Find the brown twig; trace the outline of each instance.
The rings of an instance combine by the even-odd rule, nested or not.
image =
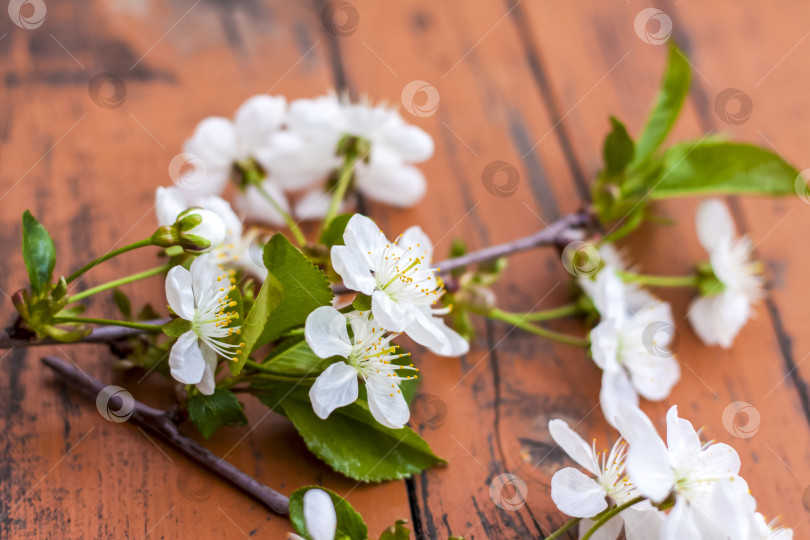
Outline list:
[[[191,439],[179,432],[170,412],[154,409],[133,399],[133,409],[128,421],[154,435],[202,467],[219,476],[265,505],[273,512],[285,516],[289,514],[289,499],[282,494],[263,484],[223,459],[218,457]],[[47,356],[41,359],[45,365],[76,386],[91,399],[95,399],[106,386],[100,381],[88,375],[58,357]]]

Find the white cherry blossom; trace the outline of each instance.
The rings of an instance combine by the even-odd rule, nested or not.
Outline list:
[[[751,260],[753,247],[749,238],[737,238],[733,220],[725,204],[716,198],[701,202],[696,215],[696,226],[699,240],[710,256],[711,271],[720,283],[717,291],[709,291],[709,295],[696,298],[689,307],[688,318],[694,331],[704,343],[729,348],[736,336],[751,316],[753,304],[761,298],[763,282],[760,273],[761,265]]]
[[[190,271],[180,266],[173,267],[167,275],[165,287],[168,304],[177,316],[191,323],[191,329],[180,336],[170,351],[169,362],[172,377],[183,384],[195,384],[203,394],[211,395],[215,388],[215,373],[218,356],[233,360],[243,344],[232,344],[225,340],[232,335],[241,333],[240,326],[231,326],[238,315],[231,309],[236,304],[228,300],[228,294],[234,287],[228,274],[224,273],[217,274],[216,269],[209,259],[213,254],[200,255],[192,264]]]
[[[373,221],[359,214],[353,216],[347,225],[343,236],[345,245],[332,247],[331,258],[334,269],[342,278],[347,287],[371,297],[371,310],[376,323],[393,332],[403,332],[435,353],[444,356],[459,356],[468,352],[470,346],[458,333],[448,327],[438,315],[446,313],[448,309],[432,309],[432,305],[436,303],[445,291],[432,265],[433,247],[429,239],[419,227],[411,227],[394,242],[390,242]]]
[[[555,441],[573,460],[591,475],[585,474],[576,468],[568,467],[556,472],[551,481],[551,498],[560,510],[570,516],[583,518],[579,523],[580,537],[593,526],[594,521],[590,519],[608,508],[609,504],[618,505],[628,502],[638,495],[625,472],[626,442],[620,437],[610,451],[596,452],[596,441],[590,446],[562,420],[556,419],[549,422],[549,431]],[[627,540],[657,540],[661,521],[660,512],[647,502],[634,505],[626,509],[599,528],[592,537],[598,540],[615,540],[624,525]]]
[[[305,338],[311,349],[321,358],[339,356],[346,359],[331,365],[319,375],[310,390],[309,395],[316,415],[325,419],[337,408],[351,404],[359,397],[358,376],[364,379],[367,392],[369,409],[374,418],[384,426],[394,429],[402,428],[411,416],[408,405],[399,387],[400,381],[415,378],[416,367],[393,364],[392,361],[406,355],[396,353],[396,347],[391,345],[390,340],[395,337],[366,315],[354,312],[347,317],[352,331],[352,338],[348,334],[346,316],[330,306],[323,306],[314,310],[307,318],[305,326]],[[401,371],[415,374],[411,375],[400,375]]]

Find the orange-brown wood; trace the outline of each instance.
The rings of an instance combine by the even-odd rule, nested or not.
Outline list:
[[[19,250],[21,211],[29,207],[55,236],[59,272],[152,232],[154,187],[170,183],[167,166],[201,117],[232,114],[243,99],[262,91],[294,97],[315,96],[334,86],[397,105],[412,80],[434,85],[441,101],[433,114],[413,115],[403,102],[403,116],[435,136],[436,156],[421,167],[431,183],[424,204],[406,211],[368,203],[368,212],[391,236],[418,222],[433,239],[441,257],[456,236],[475,248],[528,234],[581,205],[585,187],[599,168],[608,114],[615,114],[637,133],[645,118],[665,61],[665,48],[642,42],[632,24],[642,5],[594,2],[353,2],[338,12],[338,33],[323,24],[324,3],[196,2],[92,2],[85,6],[50,2],[43,26],[27,31],[0,16],[0,69],[3,73],[0,142],[0,240],[6,249],[0,287],[8,296],[26,282]],[[365,516],[373,536],[401,517],[426,539],[460,535],[470,538],[541,537],[565,521],[548,497],[550,475],[567,461],[548,435],[547,420],[560,416],[605,447],[615,438],[598,409],[599,372],[584,351],[554,344],[501,325],[478,322],[479,335],[469,356],[444,360],[413,348],[424,373],[412,424],[450,464],[426,472],[413,480],[366,487],[339,476],[313,458],[288,422],[247,399],[251,429],[224,429],[204,445],[285,494],[304,484],[320,483],[341,493]],[[37,361],[44,353],[62,355],[102,380],[120,385],[157,407],[171,404],[171,385],[157,376],[120,376],[103,347],[84,345],[11,352],[3,358],[0,393],[3,458],[0,467],[0,537],[281,538],[290,525],[133,427],[103,421],[91,404],[59,383]],[[661,292],[673,305],[679,325],[682,380],[666,403],[644,405],[660,426],[666,407],[677,402],[684,417],[704,426],[707,437],[735,445],[743,459],[743,474],[768,517],[779,513],[800,539],[808,533],[803,495],[810,481],[808,371],[802,364],[810,348],[804,325],[809,311],[802,299],[809,293],[802,239],[810,218],[801,201],[732,200],[739,228],[753,236],[772,285],[767,299],[730,351],[700,346],[683,317],[690,298],[682,291]],[[731,12],[722,3],[661,5],[695,64],[694,89],[671,139],[701,136],[710,130],[773,147],[804,169],[802,121],[810,112],[803,95],[806,19],[799,1],[775,11],[756,4]],[[659,204],[661,214],[679,220],[673,227],[649,226],[626,244],[633,258],[651,273],[679,273],[704,256],[693,233],[694,200]],[[521,312],[565,303],[569,276],[551,249],[517,255],[496,291],[502,308]],[[728,87],[741,88],[754,102],[753,114],[743,124],[727,125],[715,113],[716,94]],[[733,400],[751,403],[761,415],[757,433],[748,439],[735,437],[723,426],[722,413]],[[122,257],[91,272],[77,287],[88,287],[156,264],[151,255]],[[511,473],[527,484],[528,498],[516,511],[497,507],[490,494],[492,480]],[[120,107],[105,109],[90,98],[88,83],[101,72],[122,78],[127,92]],[[514,192],[491,193],[484,171],[494,161],[504,162],[520,176]],[[125,289],[138,301],[163,306],[162,283],[154,279]],[[114,304],[102,295],[90,301],[90,313],[114,316]],[[573,333],[582,331],[577,321],[561,321],[554,328]],[[6,321],[13,317],[6,298]]]

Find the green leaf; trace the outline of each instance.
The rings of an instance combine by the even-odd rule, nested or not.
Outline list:
[[[119,289],[113,289],[113,298],[114,302],[123,316],[127,320],[132,320],[132,309],[130,300],[126,294]]]
[[[373,418],[366,403],[360,400],[351,405],[337,409],[325,420],[318,418],[314,412],[306,388],[277,381],[263,381],[261,386],[252,386],[266,391],[256,395],[261,401],[289,418],[303,438],[310,451],[335,470],[355,480],[366,482],[400,479],[416,474],[432,466],[446,462],[434,454],[428,444],[416,433],[408,427],[396,430],[384,427]]]
[[[192,322],[178,317],[165,324],[162,329],[165,334],[171,337],[179,337],[190,330],[191,330]]]
[[[331,498],[335,508],[337,523],[335,538],[347,537],[352,540],[366,540],[368,536],[368,529],[361,515],[352,507],[350,503],[331,490],[318,486],[305,486],[294,491],[290,496],[289,505],[290,519],[297,533],[307,539],[311,539],[306,527],[303,511],[303,498],[306,492],[312,489],[318,489],[327,493]]]
[[[39,223],[27,209],[23,214],[22,221],[22,250],[24,262],[27,269],[33,293],[38,294],[42,293],[51,281],[55,264],[55,247],[52,239],[45,227]]]
[[[243,411],[243,407],[234,394],[226,389],[217,389],[212,395],[208,396],[198,393],[189,398],[188,410],[191,420],[204,437],[208,439],[220,426],[247,426],[247,419]]]
[[[690,87],[691,72],[689,64],[685,56],[674,43],[670,42],[668,62],[656,101],[643,129],[636,143],[635,156],[630,167],[636,167],[652,157],[664,141],[677,119]]]
[[[410,540],[410,531],[405,525],[409,521],[400,519],[393,525],[384,530],[380,537],[380,540]]]
[[[774,196],[795,195],[794,183],[799,174],[797,170],[778,155],[759,147],[743,143],[735,143],[713,140],[675,144],[664,153],[661,174],[649,187],[653,200],[680,196],[718,194],[753,194]]]
[[[629,136],[625,127],[617,118],[611,116],[610,120],[612,127],[611,132],[606,136],[603,147],[603,157],[605,165],[605,173],[609,176],[613,176],[620,175],[627,167],[634,157],[635,150],[635,146],[632,140]]]
[[[304,376],[317,374],[321,372],[333,362],[329,359],[322,359],[315,354],[301,335],[283,340],[270,354],[263,363],[265,367],[282,374],[286,374]]]
[[[357,294],[352,302],[352,307],[356,310],[360,312],[367,312],[371,310],[372,300],[370,296],[363,294]]]
[[[320,237],[320,243],[327,246],[343,245],[343,235],[348,222],[354,214],[348,213],[350,214],[341,214],[337,216],[331,221],[326,229],[322,233]]]
[[[283,298],[273,311],[273,316],[267,320],[261,336],[256,345],[258,347],[276,339],[289,329],[303,324],[309,314],[318,307],[331,304],[333,295],[328,278],[319,268],[312,264],[302,252],[291,244],[283,234],[275,234],[264,248],[263,257],[264,263],[269,272],[279,283],[283,292]]]
[[[272,274],[268,274],[241,327],[241,337],[245,345],[236,362],[229,362],[229,369],[233,375],[239,375],[252,351],[260,345],[258,344],[267,323],[275,309],[281,304],[283,297],[282,287],[278,281]]]

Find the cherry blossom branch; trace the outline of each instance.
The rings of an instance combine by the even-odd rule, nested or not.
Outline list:
[[[576,239],[575,231],[585,228],[593,224],[593,214],[587,210],[581,210],[562,217],[547,227],[531,235],[501,244],[480,249],[464,255],[435,263],[440,270],[439,274],[445,274],[457,268],[489,261],[538,247],[552,245],[564,245]],[[73,343],[106,343],[142,333],[143,330],[112,326],[93,329],[89,335]],[[13,327],[0,332],[0,349],[19,347],[59,344],[62,343],[49,338],[39,340],[32,340],[18,335]],[[341,283],[333,285],[333,290],[336,296],[352,292]],[[150,321],[143,321],[143,324],[163,325],[170,319],[159,319]]]
[[[492,260],[538,247],[558,244],[564,246],[570,242],[577,239],[573,237],[574,231],[584,228],[592,224],[594,220],[593,214],[587,210],[580,211],[565,215],[547,227],[531,235],[501,244],[480,249],[461,256],[434,263],[436,267],[440,269],[439,274],[444,275],[455,269]],[[346,294],[352,292],[342,284],[333,285],[333,290],[336,295]]]
[[[199,465],[222,478],[263,504],[277,514],[284,516],[289,515],[289,498],[259,482],[249,475],[223,459],[217,456],[188,437],[179,432],[175,419],[171,412],[154,409],[133,399],[133,411],[128,421],[152,434],[179,452]],[[88,375],[62,359],[52,356],[42,357],[42,362],[60,376],[79,388],[85,394],[93,400],[107,385]]]

